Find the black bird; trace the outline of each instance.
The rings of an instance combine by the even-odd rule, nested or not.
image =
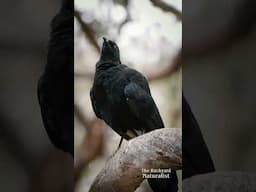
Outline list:
[[[130,68],[123,64],[121,64],[120,58],[119,49],[116,43],[103,37],[104,40],[100,58],[96,65],[96,70],[93,85],[91,89],[90,94],[93,109],[97,117],[104,120],[111,128],[121,136],[119,148],[124,138],[128,140],[146,132],[149,132],[155,129],[164,128],[164,124],[157,107],[151,95],[149,86],[147,80],[142,74],[135,70]],[[154,192],[167,192],[177,191],[177,176],[175,170],[171,174],[171,179],[167,180],[163,179],[152,179],[148,180],[150,185]]]
[[[73,25],[73,2],[69,0],[63,0],[61,10],[53,19],[51,25],[51,31],[48,50],[47,63],[43,74],[38,83],[38,98],[41,110],[42,119],[48,135],[52,143],[58,148],[73,155],[74,147],[73,114],[74,109],[73,105],[74,101],[74,75],[73,71],[74,57],[74,43],[73,36],[74,38]]]
[[[183,165],[182,178],[185,179],[190,177],[194,175],[206,173],[215,171],[214,165],[209,152],[206,144],[203,138],[199,125],[196,120],[189,105],[184,96],[183,94],[182,97],[182,145],[183,153],[182,151],[183,157],[182,156],[183,161]]]

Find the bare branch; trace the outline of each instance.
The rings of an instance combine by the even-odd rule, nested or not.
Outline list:
[[[80,25],[82,30],[86,36],[86,37],[90,43],[94,46],[98,53],[100,52],[100,48],[95,38],[95,33],[91,27],[83,21],[80,13],[76,10],[75,9],[74,14],[75,16]]]
[[[182,12],[177,9],[171,5],[164,2],[165,1],[159,0],[150,0],[154,6],[161,8],[163,11],[168,12],[169,12],[175,15],[178,20],[181,20],[182,18]]]
[[[118,27],[118,32],[120,35],[121,30],[125,24],[126,25],[128,22],[132,21],[132,19],[130,11],[131,7],[130,6],[130,0],[127,0],[124,6],[124,8],[125,8],[127,13],[126,17],[122,23],[120,23],[120,25]]]
[[[74,171],[75,171],[75,182],[76,182],[80,179],[81,175],[81,174],[84,169],[89,163],[97,158],[101,155],[103,154],[104,146],[104,136],[105,124],[102,120],[98,119],[96,119],[91,125],[88,131],[83,139],[83,141],[80,147],[79,153],[78,153]]]
[[[127,145],[119,149],[112,158],[108,161],[106,165],[98,175],[94,181],[91,187],[90,192],[94,192],[107,191],[112,192],[116,191],[129,192],[133,192],[140,184],[143,180],[142,173],[142,168],[148,169],[153,168],[170,168],[174,170],[182,169],[182,151],[181,128],[165,128],[156,130],[135,138],[129,141]]]
[[[148,80],[150,81],[162,79],[170,76],[174,73],[181,67],[182,61],[182,55],[180,50],[179,52],[175,58],[173,59],[175,60],[171,60],[168,66],[163,68],[157,69],[159,68],[154,69],[150,68],[146,74],[145,74]]]
[[[104,135],[105,123],[101,120],[97,118],[92,119],[92,120],[86,117],[86,116],[77,104],[75,104],[74,107],[74,111],[76,116],[82,124],[84,128],[86,128],[87,131],[84,138],[77,155],[75,156],[77,157],[75,167],[75,182],[77,182],[80,178],[81,174],[83,170],[88,164],[90,162],[98,157],[103,153],[104,145]]]
[[[234,191],[232,192],[246,191],[251,192],[256,191],[256,174],[243,172],[213,172],[215,173],[211,173],[194,176],[183,181],[183,191],[186,192],[186,191],[193,192],[214,191],[220,191],[225,192]]]
[[[149,70],[145,71],[145,76],[147,77],[148,81],[152,81],[161,79],[166,78],[170,76],[179,70],[182,64],[182,54],[180,50],[176,57],[172,60],[170,62],[168,66],[160,68],[153,67],[148,69]],[[75,73],[75,77],[80,78],[82,78],[93,79],[94,75],[94,73],[90,72],[82,72],[76,71]]]
[[[83,78],[91,80],[94,78],[94,72],[89,71],[85,72],[78,71],[74,71],[74,76],[77,78]]]
[[[87,117],[83,112],[79,105],[75,103],[74,106],[74,112],[79,121],[81,122],[84,127],[89,129],[90,125],[96,120],[96,118],[92,120]]]

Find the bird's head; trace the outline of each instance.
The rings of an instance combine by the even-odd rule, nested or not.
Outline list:
[[[101,61],[111,61],[121,63],[120,60],[120,56],[119,49],[117,45],[114,41],[108,40],[104,37],[103,38],[103,44],[101,52]]]

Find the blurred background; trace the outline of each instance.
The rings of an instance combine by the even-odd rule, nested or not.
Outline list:
[[[46,64],[47,46],[50,30],[50,22],[54,15],[59,11],[61,0],[24,0],[22,1],[2,1],[0,8],[0,21],[1,25],[0,36],[0,61],[2,69],[0,71],[0,85],[1,89],[0,98],[0,191],[11,192],[58,192],[73,191],[72,185],[73,175],[73,159],[66,154],[56,149],[50,142],[42,123],[40,111],[37,98],[37,82]]]
[[[182,30],[181,15],[181,1],[128,0],[100,0],[96,1],[82,0],[75,0],[76,11],[74,25],[75,37],[75,154],[76,191],[87,191],[93,179],[103,166],[107,158],[111,155],[118,145],[119,137],[94,116],[89,99],[89,92],[92,82],[95,64],[98,59],[103,35],[116,41],[120,47],[122,62],[142,72],[150,81],[153,96],[168,127],[181,127],[180,109],[181,89],[181,71],[178,66],[181,62],[181,38],[182,42],[183,75],[182,80],[184,92],[200,125],[215,164],[218,171],[227,170],[255,171],[256,152],[255,127],[255,95],[255,57],[256,43],[255,12],[255,0],[243,0],[223,1],[183,0]],[[73,160],[66,154],[54,148],[49,140],[42,123],[36,92],[37,82],[42,72],[46,62],[47,48],[50,21],[57,12],[60,6],[60,0],[25,0],[23,1],[2,1],[0,9],[1,20],[0,41],[0,60],[2,68],[0,72],[0,187],[1,191],[15,192],[38,191],[73,191],[70,180],[73,180]]]
[[[211,154],[217,171],[256,171],[256,142],[255,137],[256,131],[255,127],[256,123],[255,119],[256,109],[255,73],[256,67],[255,63],[256,35],[255,19],[256,13],[256,2],[252,0],[238,0],[228,1],[218,0],[214,1],[194,0],[196,1],[183,0],[183,31],[182,38],[183,60],[183,86],[184,94],[187,98],[198,121]]]
[[[104,166],[107,160],[114,152],[117,148],[120,138],[113,130],[109,128],[100,120],[96,118],[92,109],[89,94],[92,85],[96,62],[99,60],[100,50],[103,41],[102,38],[104,36],[115,41],[120,49],[121,59],[122,63],[136,69],[146,76],[149,80],[153,98],[154,98],[162,116],[166,127],[181,127],[181,50],[181,36],[182,32],[181,11],[181,0],[160,1],[142,0],[138,1],[132,0],[75,0],[75,20],[74,24],[75,42],[75,147],[75,192],[81,192],[88,191],[89,188],[96,176]],[[137,191],[144,192],[151,191],[145,181]],[[181,171],[178,176],[181,177]]]

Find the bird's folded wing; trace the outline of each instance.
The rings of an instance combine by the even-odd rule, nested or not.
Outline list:
[[[40,105],[41,113],[44,125],[48,135],[55,146],[60,147],[59,145],[60,141],[58,139],[58,131],[54,121],[56,117],[54,115],[54,106],[51,106],[52,101],[51,103],[49,96],[49,95],[46,89],[45,90],[46,85],[45,84],[45,80],[42,79],[44,78],[41,78],[38,83],[38,89],[37,89],[39,105]]]
[[[97,107],[96,99],[94,95],[93,89],[91,89],[90,94],[91,102],[93,110],[94,110],[95,114],[97,117],[102,119],[101,114]]]
[[[159,128],[163,128],[164,126],[163,122],[160,115],[156,105],[153,99],[149,93],[148,93],[137,84],[132,82],[125,87],[124,92],[125,98],[130,110],[136,117],[139,121],[143,122],[143,128],[146,132]]]

